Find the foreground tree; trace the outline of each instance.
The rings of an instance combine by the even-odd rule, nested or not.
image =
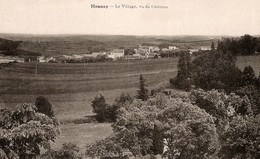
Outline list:
[[[252,113],[252,106],[250,101],[248,97],[247,96],[241,97],[233,93],[229,94],[216,90],[205,91],[201,89],[197,89],[199,90],[192,90],[190,97],[194,104],[195,104],[202,109],[203,109],[208,113],[214,117],[214,123],[216,124],[217,130],[219,135],[222,135],[227,128],[229,127],[229,123],[232,118],[238,115],[251,115]]]
[[[165,154],[170,158],[175,158],[179,159],[186,158],[208,158],[217,154],[219,148],[218,137],[212,116],[207,113],[203,110],[196,106],[191,104],[187,98],[187,96],[180,96],[172,98],[163,94],[157,94],[146,101],[134,100],[133,102],[123,105],[120,109],[120,113],[118,119],[113,125],[113,133],[111,137],[97,143],[92,146],[88,146],[86,153],[90,156],[104,156],[108,154],[115,157],[124,156],[124,152],[130,152],[132,156],[136,157],[140,156],[162,154],[164,145],[168,147]],[[164,139],[166,139],[167,143],[163,143]]]
[[[148,89],[146,87],[145,80],[142,75],[141,73],[139,80],[139,88],[137,98],[143,100],[141,101],[146,101],[147,100],[149,96],[148,93]]]
[[[110,136],[104,139],[99,140],[93,143],[89,144],[86,146],[86,150],[85,155],[88,157],[94,158],[98,156],[98,157],[103,158],[116,158],[120,159],[127,158],[125,154],[124,156],[124,152],[127,151],[121,147],[123,146],[118,142],[116,137],[113,135]]]
[[[226,158],[247,159],[259,159],[260,157],[260,146],[259,148],[260,142],[260,117],[259,115],[255,117],[242,116],[238,116],[232,120],[229,127],[225,133],[222,137],[223,145],[222,144],[222,149],[220,153],[222,158]]]
[[[213,117],[198,107],[189,103],[178,101],[172,101],[171,105],[162,111],[158,115],[159,124],[163,132],[164,138],[166,141],[167,150],[164,154],[170,159],[204,159],[213,157],[217,155],[220,145],[218,140],[218,136],[214,122]]]
[[[24,104],[17,107],[15,111],[12,111],[5,108],[0,108],[0,153],[4,158],[25,159],[31,159],[36,158],[36,156],[40,155],[40,149],[42,148],[46,149],[50,149],[50,142],[55,140],[55,139],[59,134],[58,121],[54,118],[50,118],[46,115],[36,111],[37,109],[34,105]]]

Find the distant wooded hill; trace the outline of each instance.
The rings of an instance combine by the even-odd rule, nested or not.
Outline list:
[[[0,51],[10,50],[14,50],[17,49],[18,45],[19,46],[22,41],[14,41],[1,38],[0,39]]]
[[[49,56],[58,55],[67,55],[88,53],[95,52],[103,51],[107,51],[119,48],[137,48],[139,44],[148,43],[152,45],[159,45],[165,43],[169,45],[173,45],[183,49],[194,48],[202,46],[211,46],[212,41],[217,42],[217,39],[221,39],[222,36],[135,36],[113,35],[52,35],[36,35],[4,34],[0,34],[0,37],[13,41],[18,45],[17,49],[26,51],[31,52],[35,52],[39,53],[43,55],[51,55]]]
[[[0,54],[11,56],[40,56],[41,54],[37,52],[35,52],[19,49],[19,48],[23,42],[21,41],[17,41],[9,40],[1,38],[0,39]]]

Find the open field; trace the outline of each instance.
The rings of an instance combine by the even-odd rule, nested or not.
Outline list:
[[[80,152],[83,153],[85,152],[84,148],[86,145],[86,143],[91,143],[97,140],[103,139],[109,136],[112,132],[111,124],[107,123],[86,123],[84,124],[65,124],[67,125],[62,124],[61,127],[61,132],[62,132],[59,138],[52,144],[52,148],[55,149],[59,149],[63,143],[70,143],[68,142],[75,144],[79,147],[80,147]]]
[[[177,68],[177,63],[178,59],[170,59],[162,59],[140,60],[129,62],[128,61],[104,63],[94,63],[82,64],[57,64],[37,63],[37,74],[35,74],[36,67],[36,63],[17,63],[0,67],[0,82],[1,90],[0,105],[14,108],[17,104],[26,103],[33,103],[38,96],[43,95],[52,103],[55,114],[61,123],[61,136],[53,145],[54,149],[61,147],[62,143],[69,142],[75,143],[83,149],[85,144],[106,136],[113,132],[109,124],[88,123],[89,119],[93,114],[91,108],[91,102],[97,94],[102,93],[105,97],[108,103],[112,103],[122,92],[128,92],[134,96],[138,87],[139,75],[142,73],[149,88],[156,88],[169,83],[169,79],[176,74]]]
[[[260,56],[240,56],[239,58],[238,56],[237,63],[238,67],[242,70],[244,69],[244,67],[249,65],[253,67],[251,68],[253,68],[257,78],[259,76],[260,68]]]

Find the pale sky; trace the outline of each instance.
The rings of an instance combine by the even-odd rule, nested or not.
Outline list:
[[[260,34],[260,0],[0,0],[0,33],[13,33],[36,34],[106,34],[129,35],[241,35],[248,34],[255,35]],[[127,4],[139,6],[140,5],[153,5],[168,6],[168,9],[122,9],[110,8],[106,9],[90,8],[90,4],[103,5],[116,5]]]

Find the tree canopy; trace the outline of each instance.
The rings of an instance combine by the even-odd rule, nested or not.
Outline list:
[[[13,158],[30,159],[35,157],[40,154],[40,148],[49,149],[50,147],[50,142],[55,140],[59,133],[58,123],[57,119],[53,118],[49,118],[47,115],[36,112],[37,108],[35,106],[28,104],[23,104],[18,106],[14,111],[4,108],[0,108],[0,153],[3,158]]]

